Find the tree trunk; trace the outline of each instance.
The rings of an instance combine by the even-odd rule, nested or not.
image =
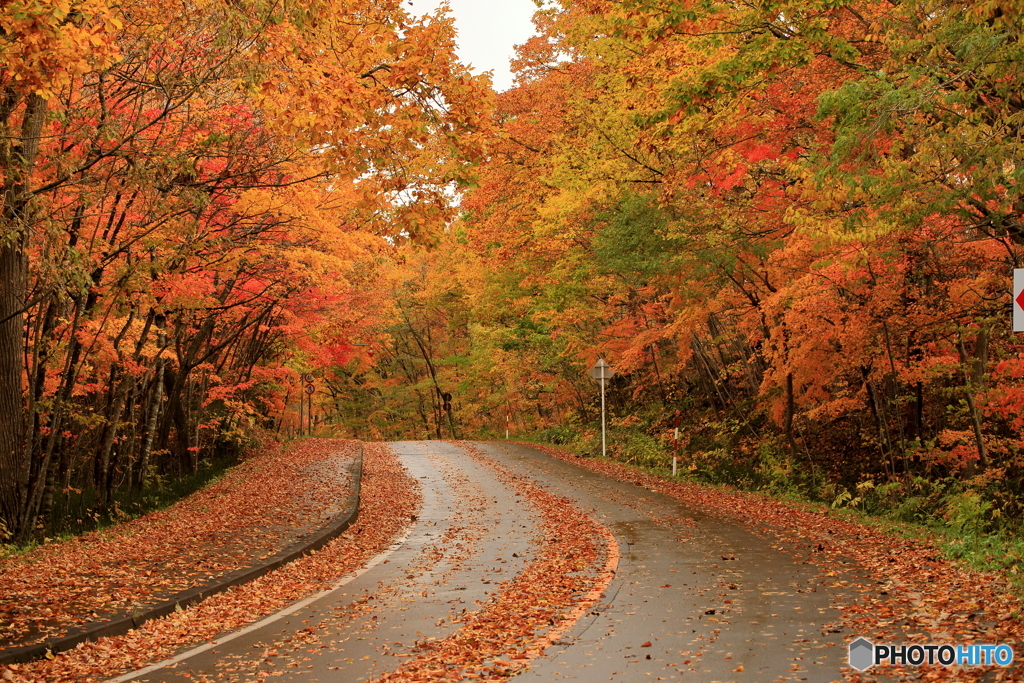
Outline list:
[[[0,143],[0,173],[4,177],[2,219],[0,223],[0,534],[12,534],[21,540],[27,536],[25,505],[28,496],[29,456],[25,446],[26,427],[23,401],[24,365],[23,347],[24,315],[28,302],[28,254],[31,195],[29,184],[39,146],[40,135],[47,104],[41,96],[34,94],[27,97],[19,136],[12,143],[8,125],[18,98],[8,90],[4,102],[2,128],[7,141]]]
[[[161,354],[156,360],[156,365],[153,390],[150,402],[144,439],[138,461],[138,467],[134,483],[134,487],[138,492],[144,489],[148,473],[155,435],[157,430],[158,420],[163,401],[164,377],[164,359]],[[165,334],[161,329],[159,345],[162,353],[165,342]]]
[[[790,456],[795,462],[797,455],[797,446],[793,432],[793,424],[795,409],[795,401],[793,381],[793,374],[791,372],[786,374],[786,404],[785,423],[784,427]]]
[[[978,457],[978,465],[984,470],[988,465],[988,456],[983,437],[980,412],[976,405],[974,398],[976,391],[981,389],[983,376],[987,366],[990,329],[981,329],[976,340],[973,357],[968,356],[962,336],[958,338],[958,348],[960,355],[966,401],[971,420]],[[977,470],[976,465],[972,462],[968,465],[966,473],[968,477],[975,475]]]
[[[878,446],[883,458],[883,463],[888,468],[890,476],[895,477],[896,473],[895,468],[895,461],[893,457],[891,448],[886,447],[889,445],[886,438],[875,390],[872,382],[870,378],[870,368],[862,366],[861,371],[864,383],[867,399],[868,406],[872,416],[878,441]]]
[[[99,478],[96,483],[98,496],[97,510],[103,512],[107,511],[110,501],[113,485],[111,454],[121,421],[127,397],[134,382],[132,377],[123,373],[117,373],[123,375],[117,383],[109,407],[106,427],[97,457]]]

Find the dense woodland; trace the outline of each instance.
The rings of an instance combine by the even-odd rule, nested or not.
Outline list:
[[[445,189],[480,152],[476,119],[487,118],[488,86],[455,61],[450,20],[411,20],[395,2],[134,2],[15,0],[0,8],[0,108],[3,215],[0,264],[0,530],[24,540],[50,518],[56,501],[79,500],[69,515],[116,515],[117,493],[196,473],[216,453],[237,451],[295,420],[301,373],[350,360],[359,347],[350,346],[376,318],[381,289],[377,267],[393,243],[442,231],[449,213]]]
[[[867,507],[887,501],[909,519],[938,513],[955,525],[981,528],[1013,523],[1023,515],[1024,349],[1010,330],[1011,273],[1024,253],[1022,9],[1021,2],[763,2],[563,0],[543,3],[536,15],[537,36],[519,48],[516,87],[497,95],[454,60],[452,26],[444,17],[410,18],[397,2],[133,4],[25,2],[0,8],[3,241],[0,245],[0,518],[12,537],[25,540],[51,524],[56,502],[76,497],[94,515],[115,513],[119,491],[140,491],[195,472],[213,458],[298,432],[302,374],[313,373],[315,432],[375,439],[537,436],[595,453],[598,392],[585,370],[602,356],[618,370],[610,390],[612,456],[648,466],[666,465],[675,412],[681,411],[683,470],[705,479],[780,492],[799,489],[831,504]]]

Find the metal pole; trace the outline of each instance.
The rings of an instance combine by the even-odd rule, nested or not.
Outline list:
[[[505,432],[506,440],[508,440],[509,436],[509,425],[510,417],[508,413],[506,413],[506,428]]]
[[[601,398],[602,420],[602,458],[606,457],[606,438],[605,415],[605,386],[604,369],[602,366],[601,374],[602,376],[600,380],[601,388]]]
[[[301,393],[300,391],[300,416],[298,432],[299,437],[303,436],[304,425],[305,419],[304,421],[305,400],[303,399],[304,387]]]

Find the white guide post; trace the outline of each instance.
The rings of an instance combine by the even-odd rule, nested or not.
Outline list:
[[[603,359],[599,359],[589,371],[589,375],[598,382],[601,388],[601,418],[602,440],[602,457],[606,457],[606,411],[605,392],[606,382],[614,375],[614,371],[608,363]]]
[[[672,476],[675,477],[677,476],[677,464],[678,460],[677,451],[678,446],[679,430],[677,426],[674,431],[674,449],[672,465]]]
[[[674,436],[673,447],[672,476],[677,477],[678,448],[679,442],[679,426],[681,418],[681,411],[676,409],[675,414]]]

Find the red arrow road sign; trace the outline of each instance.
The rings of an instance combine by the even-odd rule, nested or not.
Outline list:
[[[1013,269],[1013,285],[1012,328],[1013,332],[1024,332],[1024,269]]]

